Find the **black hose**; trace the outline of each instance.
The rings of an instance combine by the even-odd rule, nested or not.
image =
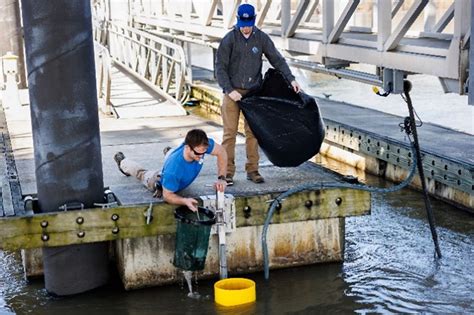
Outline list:
[[[434,217],[431,205],[429,198],[425,180],[422,160],[416,127],[414,111],[410,95],[409,93],[411,89],[411,83],[405,79],[404,84],[404,90],[405,100],[408,106],[410,118],[410,130],[413,135],[413,139],[415,147],[416,155],[416,160],[419,174],[423,191],[423,195],[429,224],[437,256],[440,258],[442,257],[439,245],[438,240]]]

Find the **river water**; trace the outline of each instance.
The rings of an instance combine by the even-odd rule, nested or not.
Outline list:
[[[432,200],[443,258],[435,259],[433,245],[421,194],[408,189],[386,195],[372,194],[372,215],[346,219],[346,246],[344,263],[323,264],[282,270],[271,271],[269,281],[265,281],[262,272],[245,276],[257,282],[257,303],[235,309],[227,309],[216,306],[213,301],[213,280],[194,282],[194,289],[200,293],[201,299],[189,298],[187,283],[125,292],[117,276],[105,287],[81,295],[64,298],[52,298],[46,293],[42,279],[26,282],[23,278],[19,255],[15,253],[0,252],[0,314],[126,314],[284,314],[341,313],[474,313],[474,277],[471,264],[474,260],[474,221],[472,215],[458,210],[440,201]],[[383,180],[334,164],[330,166],[348,174],[354,174],[371,185],[390,185]]]
[[[474,313],[474,277],[471,264],[474,260],[474,216],[456,209],[442,202],[432,199],[443,259],[435,259],[433,245],[421,194],[408,189],[386,195],[372,194],[372,215],[346,219],[345,263],[324,264],[281,270],[271,271],[269,281],[263,280],[263,272],[245,276],[257,282],[257,303],[234,309],[226,309],[216,306],[213,301],[213,285],[216,279],[194,283],[194,289],[198,291],[201,299],[188,298],[188,287],[183,280],[181,284],[124,292],[117,276],[105,287],[81,295],[64,298],[53,298],[46,293],[41,279],[28,282],[24,281],[18,253],[0,252],[0,314],[204,314],[273,314],[356,313]],[[423,120],[473,134],[473,107],[467,105],[467,97],[442,93],[436,79],[423,76],[411,76],[414,85],[413,100],[416,109]],[[297,78],[305,90],[310,94],[348,102],[404,116],[407,112],[400,96],[378,97],[372,94],[368,86],[349,81],[296,70]],[[382,180],[324,160],[320,163],[348,174],[354,174],[369,184],[384,186],[390,184]]]

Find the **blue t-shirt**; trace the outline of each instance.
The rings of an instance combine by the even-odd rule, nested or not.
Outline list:
[[[172,192],[177,192],[189,186],[200,173],[204,159],[204,154],[199,161],[192,160],[194,161],[189,162],[184,159],[183,154],[185,144],[184,141],[181,145],[172,151],[164,163],[161,175],[161,183],[164,188]],[[210,154],[214,148],[214,140],[209,138],[209,146],[205,153]]]

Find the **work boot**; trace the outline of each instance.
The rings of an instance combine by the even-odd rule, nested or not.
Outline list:
[[[260,175],[258,171],[253,171],[255,172],[251,172],[247,173],[247,179],[255,183],[262,183],[264,182],[264,178]]]
[[[155,190],[153,196],[153,197],[158,198],[162,198],[163,194],[163,188],[161,182],[161,176],[160,179],[155,182]]]
[[[122,152],[118,152],[114,155],[114,159],[117,164],[118,167],[120,171],[121,172],[126,176],[130,176],[130,174],[122,170],[120,165],[121,163],[125,158],[124,154]]]
[[[166,146],[163,150],[163,155],[167,156],[165,155],[173,148],[169,146]]]
[[[227,186],[232,186],[234,184],[233,177],[231,174],[227,174],[225,179],[227,184]]]

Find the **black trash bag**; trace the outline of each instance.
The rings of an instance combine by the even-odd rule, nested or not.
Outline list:
[[[295,94],[291,85],[280,72],[274,69],[269,69],[266,73],[262,85],[258,90],[250,92],[238,103],[243,113],[260,146],[270,161],[275,165],[281,167],[294,167],[299,165],[316,155],[319,151],[325,135],[324,124],[318,107],[314,98],[302,92]]]

